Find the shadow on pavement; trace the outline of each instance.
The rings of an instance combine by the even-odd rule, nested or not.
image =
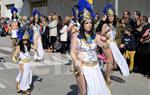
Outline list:
[[[31,77],[33,78],[32,79],[31,90],[32,92],[34,89],[34,83],[38,81],[38,82],[42,82],[43,79],[39,77],[36,75]]]
[[[77,85],[73,84],[75,85],[71,85],[70,88],[72,90],[65,95],[78,95],[78,89]]]
[[[68,63],[64,64],[67,65],[71,65],[72,64],[72,60],[69,60]]]
[[[121,78],[117,76],[112,75],[111,78],[111,80],[115,81],[119,83],[125,83],[126,81]]]

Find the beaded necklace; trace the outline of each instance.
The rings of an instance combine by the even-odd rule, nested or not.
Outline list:
[[[85,33],[85,35],[87,39],[88,40],[82,39],[87,46],[91,48],[92,40],[91,35],[87,33]]]

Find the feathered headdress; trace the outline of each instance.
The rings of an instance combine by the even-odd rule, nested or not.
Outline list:
[[[72,10],[73,14],[73,16],[77,17],[77,19],[79,19],[81,21],[86,20],[87,18],[90,19],[88,18],[93,19],[95,18],[95,14],[93,10],[92,4],[93,0],[87,0],[89,1],[85,0],[78,0],[78,4],[74,6],[73,6]]]
[[[104,6],[103,13],[106,15],[110,15],[110,14],[114,15],[114,7],[112,3],[108,3]]]
[[[36,8],[34,8],[32,12],[32,16],[38,15],[39,17],[40,15],[40,13],[38,9]]]
[[[17,37],[19,41],[23,39],[27,39],[28,40],[32,43],[33,43],[33,31],[29,28],[29,24],[25,24],[22,28],[19,29],[17,33]]]
[[[18,11],[18,9],[17,8],[13,6],[11,9],[11,13],[13,14],[15,10],[16,14]]]
[[[77,19],[78,19],[79,13],[78,5],[74,5],[72,9],[72,15]]]
[[[81,15],[80,19],[80,23],[81,23],[86,20],[92,19],[90,12],[86,9],[84,9],[84,13]]]

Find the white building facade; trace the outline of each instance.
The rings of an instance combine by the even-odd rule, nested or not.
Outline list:
[[[20,10],[23,4],[22,0],[1,0],[1,17],[11,17],[11,13],[10,10],[12,6],[14,6],[18,8],[18,9],[20,13]]]
[[[46,16],[50,13],[48,12],[55,12],[59,15],[63,17],[67,15],[72,15],[72,9],[71,9],[73,5],[77,4],[78,0],[0,0],[1,10],[1,17],[11,17],[11,15],[10,10],[12,6],[15,6],[19,10],[18,14],[22,16],[23,15],[27,16],[31,16],[33,8],[38,8],[41,14]],[[113,2],[116,9],[115,9],[117,14],[121,17],[124,10],[129,10],[132,14],[134,10],[138,10],[141,11],[142,15],[150,16],[150,0],[111,0]],[[106,3],[108,2],[105,2],[110,0],[95,0],[94,1],[94,8],[95,12],[100,14],[102,17],[103,13],[103,8]]]
[[[11,17],[11,13],[10,10],[11,12],[11,7],[14,6],[18,9],[18,14],[22,16],[23,15],[27,16],[31,16],[32,14],[33,7],[34,8],[38,8],[41,13],[41,14],[46,15],[47,15],[47,9],[48,11],[47,4],[47,0],[2,0],[0,1],[1,9],[1,17]]]

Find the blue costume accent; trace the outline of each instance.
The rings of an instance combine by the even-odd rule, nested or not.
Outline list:
[[[33,30],[29,28],[25,27],[27,26],[25,25],[17,31],[17,37],[19,41],[22,39],[26,31],[27,32],[28,32],[30,39],[29,39],[32,44],[33,42]]]
[[[72,9],[72,15],[76,18],[74,19],[79,19],[80,16],[79,15],[80,13],[79,12],[78,5],[74,5]]]
[[[107,15],[109,9],[112,9],[114,12],[114,7],[112,3],[107,3],[104,7],[103,11],[104,15]]]
[[[11,9],[11,11],[12,15],[15,10],[16,14],[18,11],[18,9],[13,6]]]
[[[17,32],[17,37],[19,41],[23,38],[24,33],[23,28],[20,28]]]
[[[30,29],[29,28],[28,33],[30,37],[30,42],[33,43],[33,31],[34,30]]]
[[[84,8],[86,8],[90,13],[93,19],[94,19],[96,15],[95,14],[93,10],[93,8],[92,4],[91,4],[86,0],[79,0],[78,2],[78,6],[79,12],[83,14],[84,12]]]
[[[95,39],[96,35],[95,33],[92,37],[91,35],[91,39]],[[76,36],[80,39],[82,39],[84,38],[80,35],[78,35]]]
[[[34,17],[37,13],[38,16],[40,16],[40,13],[38,9],[36,8],[34,8],[32,12],[32,14]]]

